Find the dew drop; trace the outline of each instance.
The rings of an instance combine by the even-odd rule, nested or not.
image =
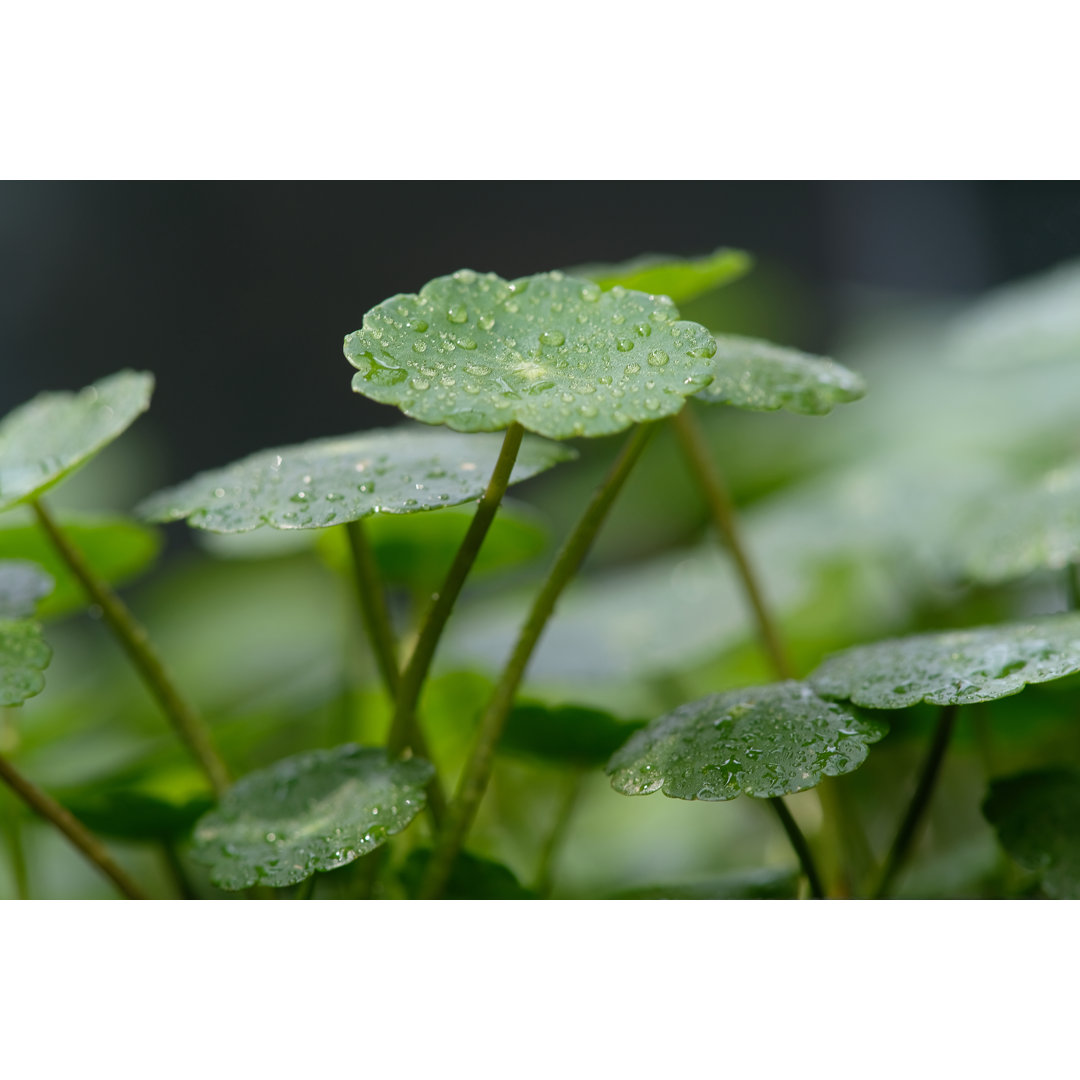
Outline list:
[[[416,332],[423,333],[428,329],[428,323],[422,319],[420,320],[416,320],[413,324],[413,328]]]
[[[617,340],[617,349],[621,352],[628,352],[633,350],[634,346],[634,341],[624,338]]]
[[[635,325],[634,330],[639,336],[646,337],[650,336],[652,332],[652,328],[646,323],[642,323]]]
[[[494,327],[495,319],[491,316],[486,314],[480,316],[478,319],[478,327],[483,330],[489,331]]]
[[[582,286],[580,294],[582,299],[587,302],[595,302],[599,300],[601,295],[601,289],[593,283],[589,283]]]
[[[449,322],[456,324],[462,324],[466,322],[468,318],[467,308],[461,304],[452,304],[447,311],[447,318]]]
[[[422,353],[426,351],[427,347],[426,343],[422,341],[414,341],[412,345],[413,351],[417,353]]]
[[[413,378],[410,384],[413,389],[421,392],[425,391],[429,388],[430,384],[428,380],[420,378]]]
[[[657,368],[661,368],[668,364],[670,357],[664,350],[658,349],[649,351],[648,360],[649,365]]]
[[[557,330],[546,330],[539,335],[539,339],[541,344],[549,346],[560,346],[564,344],[565,340],[563,333]]]
[[[654,411],[658,411],[660,407],[660,402],[654,398],[648,398],[643,402],[647,410]]]
[[[628,375],[635,375],[639,373],[641,369],[640,365],[636,363],[631,363],[626,365],[625,372]]]

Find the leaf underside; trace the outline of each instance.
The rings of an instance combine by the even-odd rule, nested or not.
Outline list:
[[[473,501],[482,495],[499,454],[502,439],[487,435],[464,436],[412,425],[261,451],[225,468],[204,472],[180,485],[158,493],[141,503],[135,512],[149,521],[165,522],[186,518],[190,525],[216,532],[244,532],[267,525],[280,529],[322,528],[355,520],[377,513],[406,514]],[[539,439],[524,439],[510,480],[517,483],[577,455],[572,449]]]
[[[828,658],[808,677],[808,682],[825,697],[851,701],[860,706],[885,709],[904,708],[922,702],[941,705],[988,701],[1018,693],[1027,685],[1054,680],[1080,671],[1080,613],[1075,612],[1026,621],[959,631],[915,635],[857,647]]]
[[[225,890],[238,890],[257,884],[280,887],[301,882],[316,872],[336,869],[375,849],[407,826],[426,804],[425,785],[435,770],[420,758],[390,762],[384,750],[347,745],[330,750],[315,750],[289,757],[238,781],[225,795],[219,807],[201,818],[194,832],[193,857],[209,867],[211,882]]]
[[[0,557],[0,619],[19,619],[33,615],[40,599],[48,594],[54,587],[53,578],[34,562]]]
[[[44,671],[51,659],[52,650],[42,637],[41,626],[32,620],[0,618],[0,706],[17,705],[41,692],[44,686]]]
[[[828,413],[835,405],[860,399],[865,393],[865,383],[861,376],[834,361],[756,339],[718,334],[713,383],[698,392],[697,397],[710,403],[725,404],[748,410],[771,411],[782,409],[800,414],[819,415]]]
[[[807,686],[794,680],[713,695],[681,707],[649,724],[613,756],[607,767],[614,789],[625,795],[647,794],[660,790],[669,797],[691,800],[726,801],[745,793],[757,798],[772,798],[813,787],[824,777],[843,775],[859,767],[867,756],[868,746],[883,737],[889,728],[880,718],[861,715],[820,698]]]
[[[1023,867],[1040,875],[1043,889],[1048,896],[1059,899],[1080,899],[1080,774],[1065,770],[1053,769],[1027,773],[994,781],[983,807],[984,816],[996,829],[1000,843],[1013,859]]]
[[[595,283],[554,272],[508,282],[495,275],[464,270],[429,282],[418,294],[397,295],[367,312],[361,329],[345,337],[344,353],[357,370],[352,389],[375,400],[400,407],[410,417],[462,431],[496,431],[518,422],[526,429],[554,439],[606,435],[677,412],[689,396],[710,382],[715,344],[703,326],[680,319],[670,299],[616,288],[604,293]]]
[[[37,497],[87,461],[126,430],[137,417],[148,408],[154,381],[150,374],[125,370],[101,380],[78,392],[43,393],[10,413],[0,422],[0,511]]]

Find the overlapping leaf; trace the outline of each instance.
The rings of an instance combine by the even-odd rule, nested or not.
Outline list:
[[[705,327],[678,319],[678,311],[668,298],[616,288],[604,293],[595,283],[554,272],[508,282],[495,275],[464,270],[429,282],[418,294],[396,295],[365,314],[363,328],[345,337],[344,354],[357,369],[352,389],[378,401],[398,406],[408,415],[430,424],[445,424],[458,431],[496,431],[516,421],[529,430],[554,439],[606,435],[678,412],[686,397],[709,383],[715,346]]]
[[[510,712],[500,744],[500,751],[520,754],[579,767],[597,767],[603,765],[630,735],[644,727],[644,723],[620,720],[607,711],[573,704],[553,706],[540,703],[520,702]]]
[[[995,828],[1002,846],[1022,867],[1040,874],[1043,889],[1049,897],[1061,899],[1080,899],[1080,775],[1069,770],[1054,769],[1033,772],[994,781],[983,807],[984,816]]]
[[[101,380],[77,393],[44,393],[13,411],[0,422],[0,511],[37,497],[87,461],[130,426],[135,419],[148,408],[154,380],[150,374],[125,370]]]
[[[1080,671],[1080,613],[1075,612],[1027,621],[955,631],[915,635],[857,647],[827,658],[807,680],[823,696],[851,701],[865,707],[889,709],[904,708],[920,702],[943,705],[988,701],[1020,692],[1026,685],[1054,680]]]
[[[295,884],[315,873],[341,867],[381,845],[389,837],[403,830],[426,804],[425,785],[433,773],[433,766],[419,758],[391,762],[383,750],[363,748],[350,744],[330,750],[317,750],[295,755],[240,780],[226,794],[219,807],[203,817],[195,829],[193,857],[209,867],[211,882],[226,890],[239,890],[259,883],[278,887]]]
[[[645,255],[617,264],[590,264],[577,267],[568,272],[574,276],[592,281],[606,291],[618,286],[651,294],[667,295],[675,304],[683,304],[741,278],[752,268],[752,258],[746,253],[735,249],[719,248],[709,255],[693,258],[664,255]]]
[[[660,790],[669,797],[691,800],[726,801],[743,794],[769,799],[813,787],[825,776],[838,776],[852,771],[865,761],[869,745],[882,738],[889,728],[881,719],[863,715],[820,698],[811,688],[797,681],[786,682],[717,694],[683,706],[649,724],[613,756],[607,767],[614,789],[626,795],[648,794]]]
[[[865,395],[865,383],[861,376],[836,362],[764,341],[731,335],[717,335],[713,382],[696,394],[702,400],[757,411],[774,411],[780,409],[802,414],[819,415],[827,413],[837,404],[858,400]]]
[[[267,524],[279,529],[323,528],[380,513],[405,514],[468,502],[481,497],[499,454],[501,439],[483,435],[463,436],[413,425],[261,451],[227,467],[202,473],[182,484],[156,494],[140,504],[136,511],[147,520],[164,522],[187,518],[190,525],[218,532],[244,532]],[[572,449],[532,437],[523,441],[510,482],[519,482],[574,456]]]
[[[503,864],[462,851],[456,858],[443,894],[444,898],[450,900],[537,900],[536,894],[522,886],[512,871]],[[430,849],[424,848],[411,852],[401,868],[400,877],[410,895],[418,895],[431,854]]]

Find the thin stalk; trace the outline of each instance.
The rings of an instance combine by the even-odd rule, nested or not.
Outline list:
[[[473,565],[507,488],[524,433],[522,426],[515,422],[507,428],[501,450],[488,485],[479,503],[475,514],[444,581],[425,617],[415,645],[400,679],[388,744],[389,753],[395,757],[414,745],[416,735],[415,712],[418,700],[440,638],[469,572]]]
[[[802,869],[808,880],[811,896],[815,899],[825,899],[825,892],[807,841],[782,798],[776,797],[768,800],[779,819],[791,844],[797,855]]]
[[[10,856],[10,861],[16,889],[16,895],[19,900],[30,900],[29,873],[22,826],[19,816],[21,812],[16,801],[5,796],[3,809],[5,818],[4,825]]]
[[[175,839],[166,836],[160,839],[160,848],[164,861],[175,886],[180,899],[187,900],[197,900],[198,896],[190,880],[179,856]]]
[[[228,770],[214,745],[209,729],[195,709],[180,693],[167,673],[144,628],[108,584],[95,573],[81,552],[66,537],[41,501],[31,503],[39,524],[93,602],[99,606],[106,621],[178,734],[205,772],[219,799],[229,786]]]
[[[345,527],[352,559],[357,598],[361,616],[387,694],[392,701],[396,698],[400,679],[396,640],[387,605],[385,593],[380,580],[373,552],[362,521],[349,521]]]
[[[420,898],[437,898],[444,889],[454,862],[461,849],[489,780],[496,747],[526,668],[562,592],[572,579],[586,556],[614,500],[653,433],[654,424],[641,424],[632,430],[605,480],[595,492],[579,522],[562,547],[523,625],[513,651],[479,724],[478,733],[429,863]]]
[[[874,895],[874,899],[882,899],[887,896],[911,849],[932,797],[934,788],[955,724],[958,706],[954,704],[942,708],[929,750],[923,764],[916,789],[890,849]]]
[[[83,855],[111,880],[126,898],[136,900],[148,899],[144,892],[112,858],[102,844],[71,813],[18,772],[4,757],[0,755],[0,779],[32,809],[62,832]]]
[[[1074,561],[1068,564],[1065,569],[1068,602],[1070,610],[1080,610],[1080,562]]]
[[[583,786],[584,772],[577,769],[571,776],[559,802],[554,823],[541,849],[535,880],[534,892],[543,899],[549,898],[553,889],[554,868],[557,856],[568,833],[570,823],[580,798]]]

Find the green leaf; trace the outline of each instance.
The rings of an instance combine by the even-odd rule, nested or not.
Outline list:
[[[615,264],[590,264],[574,268],[570,274],[593,281],[606,291],[618,286],[651,294],[667,295],[675,304],[684,304],[742,277],[752,269],[753,261],[749,254],[735,249],[718,248],[710,255],[694,258],[652,254]]]
[[[603,765],[630,735],[644,727],[645,722],[623,721],[606,711],[577,705],[552,706],[541,703],[523,702],[515,705],[509,716],[499,746],[500,751],[528,755],[561,764],[567,763],[580,767],[598,767]]]
[[[356,520],[375,513],[407,514],[476,500],[482,495],[499,454],[502,439],[483,435],[464,437],[413,425],[261,451],[225,468],[205,472],[180,485],[157,494],[142,502],[135,511],[147,520],[163,522],[187,518],[190,525],[217,532],[244,532],[267,524],[279,529],[320,528]],[[510,483],[519,482],[577,455],[573,450],[537,439],[523,441]]]
[[[0,706],[16,705],[41,692],[44,686],[43,672],[50,662],[52,650],[42,637],[40,626],[35,622],[28,620],[0,618]]]
[[[1080,558],[1080,462],[1074,462],[1048,474],[1036,485],[999,493],[993,501],[980,503],[980,509],[958,538],[964,549],[960,561],[966,575],[972,580],[988,584],[996,584],[1022,577],[1038,569],[1059,570]]]
[[[330,750],[314,750],[287,758],[241,779],[226,794],[220,806],[201,819],[194,833],[193,857],[210,868],[210,880],[222,889],[239,890],[259,883],[279,887],[298,883],[316,872],[336,869],[377,848],[393,835],[403,830],[426,804],[425,786],[435,770],[420,758],[390,762],[384,750],[347,745]]]
[[[150,374],[125,370],[101,380],[77,393],[44,393],[9,413],[0,423],[0,511],[22,502],[36,498],[87,461],[129,427],[134,420],[148,408],[154,381]]]
[[[444,892],[444,898],[451,900],[535,900],[536,894],[522,886],[512,871],[502,864],[463,851],[456,859]],[[401,866],[400,877],[410,895],[414,896],[419,892],[431,854],[431,850],[425,848],[412,851]]]
[[[886,709],[905,708],[920,702],[942,705],[987,701],[1019,693],[1026,685],[1054,680],[1080,671],[1080,613],[1076,612],[966,630],[915,635],[854,648],[827,658],[807,679],[822,696],[852,701],[861,706]]]
[[[54,515],[68,539],[80,550],[98,576],[113,585],[120,585],[135,578],[154,563],[160,552],[162,539],[158,531],[124,518],[89,516],[61,512]],[[54,617],[85,609],[90,604],[85,591],[37,524],[28,523],[20,511],[0,518],[0,558],[26,559],[39,565],[56,583],[52,593],[41,601],[37,612],[43,617]]]
[[[213,799],[207,795],[196,796],[177,802],[136,790],[103,790],[99,784],[71,791],[57,793],[58,800],[92,831],[114,837],[136,841],[171,839],[185,835],[213,805]]]
[[[614,789],[626,795],[648,794],[660,789],[669,797],[691,800],[726,801],[745,793],[757,798],[771,798],[814,787],[825,776],[840,776],[858,768],[867,757],[868,747],[889,731],[883,720],[855,713],[818,697],[811,688],[794,680],[718,694],[682,706],[649,724],[614,755],[607,767]]]
[[[1014,860],[1026,869],[1041,874],[1042,888],[1048,896],[1058,899],[1080,899],[1080,774],[1068,770],[1048,769],[995,780],[983,805],[984,816],[996,829],[1000,843]]]
[[[18,619],[33,615],[39,600],[54,588],[54,580],[33,562],[17,559],[0,559],[0,619]]]
[[[788,868],[762,868],[733,873],[701,881],[672,885],[658,885],[639,888],[619,894],[615,899],[632,900],[677,899],[681,900],[734,899],[793,899],[798,895],[799,871]]]
[[[960,365],[976,369],[1005,369],[1062,361],[1074,362],[1080,353],[1080,260],[1059,265],[1047,273],[1004,286],[988,294],[957,319],[952,329],[951,358]]]
[[[713,381],[696,395],[704,401],[758,411],[773,411],[781,409],[796,413],[815,415],[827,414],[836,404],[858,400],[865,395],[865,384],[862,377],[832,360],[814,356],[764,341],[731,335],[718,335]]]
[[[377,401],[398,406],[410,417],[462,431],[496,431],[517,422],[529,430],[554,439],[603,436],[678,412],[686,397],[710,382],[715,344],[703,326],[679,319],[670,299],[617,288],[605,293],[592,282],[554,272],[507,282],[497,276],[465,270],[429,282],[418,294],[397,295],[365,314],[363,328],[345,337],[344,354],[357,369],[352,389]]]

